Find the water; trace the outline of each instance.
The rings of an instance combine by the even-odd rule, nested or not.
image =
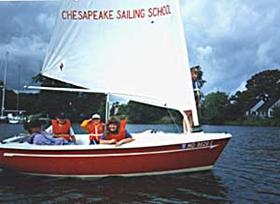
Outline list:
[[[169,203],[173,204],[190,203],[207,203],[211,204],[234,203],[263,203],[280,204],[280,128],[217,126],[204,126],[204,130],[208,132],[229,132],[234,135],[217,163],[212,171],[158,176],[150,176],[129,178],[113,177],[97,179],[54,178],[29,176],[7,171],[0,171],[0,203],[101,203]],[[16,125],[6,125],[0,124],[0,133],[2,138],[21,130],[23,127]],[[135,126],[129,126],[130,131],[135,132],[149,129],[155,126],[140,125]],[[167,131],[177,131],[173,126],[168,126],[158,125],[157,128]]]

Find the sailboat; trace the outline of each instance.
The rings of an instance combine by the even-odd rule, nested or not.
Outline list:
[[[193,132],[191,126],[199,124],[189,68],[188,57],[182,19],[180,13],[180,0],[147,0],[143,1],[121,0],[111,0],[95,1],[89,0],[75,1],[61,1],[61,6],[49,47],[41,72],[43,76],[78,86],[82,89],[43,87],[36,87],[42,90],[99,93],[106,93],[108,101],[111,96],[124,96],[131,100],[151,105],[177,110],[183,115],[184,132],[178,133],[171,133],[147,131],[131,135],[136,140],[118,147],[111,145],[89,145],[88,135],[76,135],[78,145],[52,146],[38,146],[26,143],[16,143],[13,138],[6,139],[0,146],[0,166],[29,174],[55,176],[93,177],[116,176],[134,176],[153,175],[208,170],[212,168],[230,139],[231,135],[227,133],[217,133]]]
[[[24,121],[23,120],[22,114],[26,111],[24,110],[20,110],[20,89],[21,85],[20,81],[21,69],[20,71],[21,66],[19,64],[18,69],[18,85],[19,89],[18,90],[14,90],[14,92],[16,95],[16,110],[8,110],[6,111],[10,113],[8,114],[7,115],[8,123],[11,124],[18,124]]]
[[[1,84],[2,92],[2,98],[1,109],[0,122],[7,122],[10,124],[18,124],[22,121],[22,117],[20,117],[20,114],[26,111],[22,110],[19,110],[19,94],[20,94],[19,90],[14,90],[15,95],[16,93],[17,99],[16,97],[17,103],[17,109],[15,110],[8,110],[5,108],[6,92],[7,77],[8,63],[8,58],[9,54],[8,50],[5,54],[5,61],[0,64],[0,68],[2,68],[3,65],[4,73],[4,78],[2,86]],[[19,88],[20,86],[20,71],[19,69],[18,75],[19,73]],[[7,115],[4,114],[6,113]],[[20,66],[18,67],[20,68]]]

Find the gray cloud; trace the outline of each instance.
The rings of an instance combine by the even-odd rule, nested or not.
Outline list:
[[[245,81],[256,72],[271,68],[279,68],[280,62],[279,56],[280,52],[277,48],[280,42],[280,27],[278,19],[280,18],[280,6],[278,0],[263,0],[259,1],[243,0],[235,0],[229,1],[219,0],[215,1],[199,0],[194,1],[186,0],[183,4],[183,10],[185,25],[186,36],[189,47],[191,65],[199,64],[202,65],[207,83],[204,89],[205,92],[220,90],[229,92],[234,92],[237,88],[241,88],[245,85]]]
[[[32,77],[39,73],[50,38],[51,31],[53,27],[58,6],[58,2],[0,2],[0,20],[1,18],[0,27],[1,27],[0,34],[0,60],[4,62],[6,53],[9,52],[8,59],[7,86],[9,88],[19,88],[18,72],[20,67],[20,75],[21,86],[28,84],[32,81]],[[1,81],[3,78],[3,67],[1,67],[0,76]]]
[[[240,88],[244,87],[246,80],[255,73],[262,70],[270,68],[279,68],[280,63],[278,46],[280,43],[280,24],[278,20],[280,17],[280,5],[277,0],[261,0],[257,1],[247,0],[230,0],[232,1],[220,0],[213,1],[205,0],[183,0],[182,5],[186,36],[188,44],[190,64],[193,65],[200,64],[203,68],[207,82],[204,89],[205,93],[218,90],[230,93]],[[14,2],[0,2],[0,58],[2,61],[6,51],[10,52],[9,63],[8,85],[17,89],[17,83],[15,79],[19,66],[21,67],[22,77],[22,84],[30,82],[32,77],[37,74],[40,70],[55,21],[56,14],[59,8],[59,2],[26,2],[22,3]],[[1,69],[0,73],[1,81],[3,72]]]

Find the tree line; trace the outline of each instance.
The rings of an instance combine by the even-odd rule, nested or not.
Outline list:
[[[242,91],[237,91],[234,95],[230,95],[225,92],[219,91],[207,94],[202,101],[202,105],[200,113],[200,122],[211,124],[223,124],[227,122],[246,120],[245,113],[256,99],[262,98],[266,100],[273,98],[280,98],[280,70],[267,70],[254,75],[246,82],[246,90]],[[105,94],[99,94],[75,92],[42,91],[35,93],[20,93],[19,109],[26,110],[26,114],[35,114],[40,113],[51,118],[58,112],[64,112],[75,122],[79,122],[88,117],[93,113],[99,113],[105,120],[105,108],[106,98]],[[170,110],[130,101],[126,104],[117,104],[118,111],[115,114],[119,116],[124,115],[127,117],[130,123],[170,123],[174,122],[181,123],[182,117],[176,110]],[[72,85],[50,79],[41,76],[35,79],[40,82],[42,86],[53,87],[76,88],[81,88]],[[17,95],[9,89],[6,93],[6,97],[5,110],[15,110],[17,107]],[[273,116],[280,121],[280,108],[275,108]],[[2,95],[2,90],[0,96]]]
[[[78,92],[73,92],[51,91],[42,90],[37,93],[20,93],[19,96],[20,100],[19,109],[26,111],[26,115],[37,114],[51,118],[54,118],[57,113],[61,112],[65,112],[68,117],[74,122],[80,122],[85,119],[90,117],[94,113],[99,113],[104,121],[105,119],[105,113],[106,95],[102,94]],[[125,116],[129,121],[131,123],[171,123],[175,121],[182,121],[182,116],[177,111],[148,105],[132,101],[130,101],[126,104],[117,104],[118,111],[111,114],[121,117]],[[35,78],[35,80],[41,83],[41,86],[48,87],[75,88],[81,88],[75,86],[41,76]],[[9,89],[6,93],[6,97],[5,110],[15,110],[17,107],[17,98],[16,93]]]
[[[202,102],[201,119],[204,123],[211,123],[222,124],[226,122],[235,121],[243,121],[247,119],[245,115],[246,111],[250,109],[254,103],[260,99],[267,101],[275,99],[280,99],[280,71],[277,69],[273,70],[269,70],[263,71],[253,75],[246,83],[246,90],[242,91],[237,91],[234,95],[230,95],[224,92],[219,91],[207,94]],[[280,124],[280,108],[275,106],[273,113],[273,118],[279,121],[277,124]]]

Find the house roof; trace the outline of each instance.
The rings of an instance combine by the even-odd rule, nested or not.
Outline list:
[[[262,112],[260,111],[266,111],[270,108],[279,100],[280,100],[280,98],[274,98],[269,100],[256,111],[260,112],[258,111]]]
[[[261,99],[256,99],[252,101],[248,107],[249,107],[248,110],[250,111],[254,111],[254,112],[259,110],[266,102],[265,100]]]
[[[258,104],[261,100],[262,99],[255,99],[249,104],[247,109],[250,110]]]

